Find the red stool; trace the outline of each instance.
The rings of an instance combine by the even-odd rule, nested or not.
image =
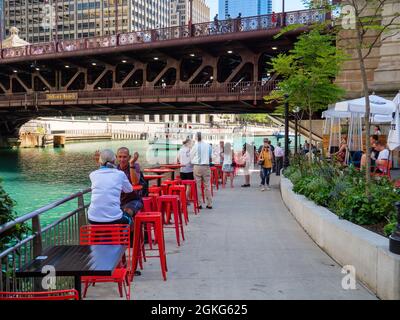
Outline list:
[[[158,197],[157,201],[158,205],[158,211],[160,211],[162,215],[164,224],[169,224],[170,220],[170,212],[169,208],[172,207],[174,218],[174,227],[170,227],[175,229],[176,237],[178,246],[180,246],[180,233],[181,231],[183,241],[184,239],[185,241],[184,234],[182,218],[182,212],[180,209],[179,196],[173,195],[164,195],[159,197]],[[166,216],[164,220],[164,212]]]
[[[219,176],[217,167],[214,166],[210,168],[211,170],[211,184],[215,184],[217,191],[219,188]]]
[[[186,200],[188,201],[186,202],[193,202],[194,208],[194,212],[197,216],[198,211],[199,213],[199,208],[198,195],[196,181],[194,180],[181,180],[181,184],[185,186],[186,187],[190,187],[190,198]]]
[[[143,205],[141,212],[155,212],[157,209],[157,202],[155,197],[151,196],[151,194],[150,193],[148,197],[142,197]],[[148,223],[144,225],[145,232],[147,232],[149,246],[151,251],[153,248],[153,244],[152,229],[154,229],[154,228],[153,224],[149,223]],[[157,194],[156,197],[158,197]]]
[[[140,212],[135,215],[134,230],[133,255],[133,271],[136,271],[138,261],[140,261],[142,257],[145,259],[145,253],[140,250],[141,244],[143,241],[143,228],[145,224],[153,224],[157,240],[159,256],[147,256],[147,258],[151,258],[158,257],[160,258],[161,269],[164,280],[166,280],[166,272],[168,271],[167,266],[165,245],[163,227],[162,220],[162,216],[160,212]],[[134,273],[132,272],[132,278]]]
[[[180,198],[181,209],[183,212],[184,217],[186,226],[189,221],[187,207],[186,191],[186,187],[183,185],[174,185],[170,187],[169,190],[170,195],[178,195]]]
[[[157,186],[152,186],[148,188],[148,192],[150,193],[154,193],[160,195],[162,194],[162,188]]]

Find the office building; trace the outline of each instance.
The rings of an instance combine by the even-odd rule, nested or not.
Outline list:
[[[246,1],[240,0],[219,0],[219,9],[218,11],[219,19],[226,19],[229,14],[231,18],[236,18],[240,12],[242,17],[247,17],[252,16],[263,15],[272,13],[272,0],[250,0]]]
[[[188,25],[190,18],[190,0],[171,0],[170,14],[170,18],[171,26]],[[197,23],[206,22],[210,21],[210,9],[206,4],[205,0],[193,0],[192,7],[192,23]]]

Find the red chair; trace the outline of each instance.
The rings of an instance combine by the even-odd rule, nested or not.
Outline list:
[[[60,300],[79,300],[79,296],[77,290],[73,289],[67,290],[59,290],[40,292],[0,292],[0,300],[53,300],[51,301]]]
[[[147,258],[152,258],[159,257],[160,259],[161,269],[164,280],[166,280],[167,265],[166,260],[166,254],[164,236],[163,229],[162,216],[160,212],[140,212],[135,215],[135,223],[134,221],[135,228],[134,232],[133,253],[133,271],[136,271],[138,262],[141,260],[143,252],[140,250],[141,244],[143,241],[143,229],[145,225],[154,225],[155,235],[157,240],[159,256],[147,256]],[[158,249],[149,249],[152,251]],[[132,272],[132,280],[134,272]]]
[[[384,165],[377,165],[374,170],[374,171],[371,175],[380,177],[385,176],[389,178],[390,181],[391,179],[391,173],[392,165],[392,161],[390,161],[386,160]],[[383,161],[382,159],[381,161]]]
[[[170,195],[178,195],[180,198],[181,209],[183,213],[186,226],[189,221],[188,213],[187,208],[186,189],[187,188],[183,185],[174,185],[169,188],[169,191]]]
[[[197,216],[197,213],[199,213],[199,207],[198,194],[197,185],[195,180],[181,180],[181,182],[180,183],[186,187],[190,187],[190,198],[186,200],[188,201],[186,202],[192,202],[194,207],[194,212]]]
[[[112,282],[117,283],[120,295],[120,297],[123,297],[122,288],[123,287],[125,292],[126,298],[130,299],[130,275],[132,268],[132,263],[130,251],[130,237],[131,231],[129,225],[113,224],[107,225],[90,225],[82,226],[80,230],[80,245],[123,245],[127,246],[127,257],[121,261],[119,265],[111,276],[86,276],[82,277],[82,281],[85,285],[83,297],[85,297],[90,284],[94,284],[100,282]]]
[[[169,208],[172,208],[174,219],[174,226],[170,228],[175,228],[176,238],[178,246],[180,246],[180,232],[183,240],[185,240],[184,235],[182,213],[179,202],[179,196],[173,195],[164,195],[157,198],[158,203],[158,210],[161,214],[163,219],[163,223],[168,225],[170,222],[170,218],[171,216]],[[164,216],[165,213],[165,218]]]
[[[211,184],[214,184],[217,190],[219,190],[219,177],[218,168],[214,166],[209,168],[211,169]]]

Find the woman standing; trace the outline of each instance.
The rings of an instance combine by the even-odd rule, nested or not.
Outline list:
[[[223,185],[224,187],[226,183],[229,175],[231,183],[231,188],[233,188],[234,173],[234,169],[232,164],[233,162],[233,158],[234,156],[231,144],[228,142],[224,144],[223,162],[222,166],[223,176]]]
[[[265,183],[266,185],[266,189],[269,190],[271,189],[269,183],[270,185],[270,176],[272,168],[272,161],[273,159],[272,152],[269,145],[264,145],[260,153],[259,160],[260,165],[261,165],[263,173],[262,176],[261,187],[261,191],[265,191]]]

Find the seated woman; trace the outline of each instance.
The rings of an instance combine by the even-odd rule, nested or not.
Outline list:
[[[101,151],[99,159],[100,167],[99,169],[90,173],[91,187],[92,188],[91,201],[88,211],[88,215],[89,223],[94,224],[127,224],[132,225],[132,216],[121,210],[121,202],[120,197],[122,192],[128,193],[133,191],[132,185],[123,171],[117,169],[115,165],[116,158],[114,152],[111,150],[106,149]]]
[[[338,152],[337,151],[334,155],[336,160],[341,163],[344,163],[346,159],[347,143],[347,138],[344,136],[343,135],[341,142]]]

